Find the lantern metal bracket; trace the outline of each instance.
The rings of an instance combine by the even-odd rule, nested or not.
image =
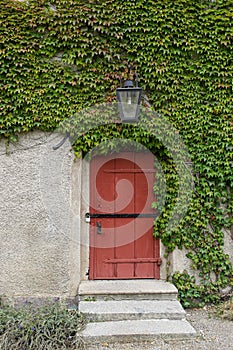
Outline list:
[[[137,89],[138,87],[138,73],[136,71],[135,73],[136,79],[135,77],[136,84]]]
[[[56,150],[60,148],[66,141],[70,136],[70,133],[68,132],[66,132],[66,135],[64,137],[57,145],[53,146],[53,150]]]

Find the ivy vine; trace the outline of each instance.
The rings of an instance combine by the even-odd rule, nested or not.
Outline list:
[[[185,272],[178,272],[171,278],[178,288],[180,297],[184,305],[189,306],[193,303],[218,301],[222,288],[233,284],[232,267],[229,257],[224,253],[224,230],[230,230],[233,239],[233,193],[232,189],[233,141],[232,134],[233,120],[232,116],[233,104],[233,0],[176,0],[129,0],[124,1],[114,0],[91,1],[75,0],[40,0],[34,1],[0,0],[0,135],[10,142],[15,141],[20,133],[37,129],[54,131],[59,125],[79,111],[96,104],[115,101],[115,90],[118,85],[118,78],[123,73],[126,61],[131,63],[140,75],[140,84],[156,111],[167,118],[179,132],[188,150],[195,168],[195,190],[189,210],[176,229],[170,231],[165,228],[170,212],[174,206],[177,190],[177,173],[171,158],[159,140],[133,125],[111,124],[93,129],[79,138],[74,145],[75,153],[87,152],[101,142],[104,134],[106,139],[117,138],[133,139],[149,148],[158,158],[165,174],[167,188],[166,205],[159,219],[155,224],[155,235],[160,237],[169,255],[176,247],[187,249],[193,270],[199,271],[199,284]],[[159,190],[155,183],[155,192]]]

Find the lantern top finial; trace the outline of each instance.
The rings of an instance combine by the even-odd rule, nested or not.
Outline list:
[[[131,80],[126,80],[124,83],[124,88],[133,88],[134,86],[133,81]]]

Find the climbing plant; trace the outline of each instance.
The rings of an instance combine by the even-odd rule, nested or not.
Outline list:
[[[166,228],[170,213],[175,204],[178,183],[176,168],[168,151],[157,138],[135,126],[114,123],[92,129],[78,138],[74,145],[75,153],[87,152],[100,143],[101,139],[122,138],[133,139],[149,148],[158,158],[165,174],[167,190],[165,206],[155,226],[155,235],[160,237],[169,254],[176,248],[185,248],[193,269],[198,271],[199,283],[185,272],[177,272],[171,279],[178,286],[181,300],[187,306],[200,301],[209,302],[219,300],[221,288],[233,284],[231,262],[223,250],[225,230],[229,230],[233,238],[233,195],[232,188],[233,142],[232,138],[233,80],[233,0],[178,0],[174,1],[166,0],[104,0],[100,1],[66,0],[0,0],[0,135],[9,142],[16,141],[18,134],[36,129],[47,131],[56,129],[61,123],[84,109],[100,103],[114,102],[118,78],[124,71],[126,63],[131,63],[139,74],[141,86],[157,113],[166,117],[177,130],[188,150],[194,167],[195,190],[187,213],[178,226],[171,231]]]

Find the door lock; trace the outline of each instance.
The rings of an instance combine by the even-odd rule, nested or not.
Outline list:
[[[90,213],[86,213],[85,215],[85,219],[86,223],[90,223],[91,220]]]

